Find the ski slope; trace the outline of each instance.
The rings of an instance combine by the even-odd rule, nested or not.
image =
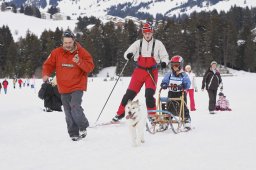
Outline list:
[[[236,72],[234,77],[223,77],[224,87],[224,93],[230,101],[232,112],[219,112],[214,115],[210,115],[207,110],[208,104],[208,96],[206,91],[200,91],[195,94],[195,99],[197,111],[191,113],[193,130],[187,133],[175,134],[170,130],[153,135],[146,133],[146,143],[139,147],[132,147],[127,125],[125,123],[120,125],[115,125],[93,128],[89,128],[86,139],[78,142],[71,141],[67,133],[64,112],[42,112],[43,102],[36,96],[42,82],[41,80],[36,80],[35,89],[27,87],[21,89],[12,87],[12,81],[9,81],[8,95],[4,95],[2,89],[0,97],[0,170],[86,170],[152,170],[156,169],[195,170],[254,170],[256,165],[255,161],[256,147],[256,134],[254,131],[256,128],[256,116],[254,106],[256,99],[255,94],[256,74],[252,74],[243,72]],[[83,105],[86,115],[92,125],[94,123],[104,104],[115,82],[113,81],[103,81],[104,77],[100,77],[89,80],[88,91],[84,94]],[[126,77],[121,79],[118,83],[99,121],[102,122],[110,120],[114,115],[125,92],[129,82],[130,78]],[[137,97],[142,103],[142,107],[145,107],[144,96],[144,87],[141,92]],[[200,88],[202,78],[198,77],[196,82]]]

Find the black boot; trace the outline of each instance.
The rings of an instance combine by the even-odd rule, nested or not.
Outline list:
[[[122,119],[125,115],[125,113],[120,114],[122,115],[115,115],[113,119],[111,120],[114,122],[116,122]]]

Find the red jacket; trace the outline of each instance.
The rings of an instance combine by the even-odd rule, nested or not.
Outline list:
[[[1,83],[3,84],[3,88],[7,88],[8,84],[8,82],[9,81],[5,80]]]
[[[22,84],[23,83],[22,79],[19,79],[18,82],[18,84]]]
[[[82,47],[79,43],[76,43],[77,49],[73,52],[67,51],[62,48],[64,47],[60,47],[53,50],[47,60],[44,62],[43,67],[42,75],[45,76],[45,75],[50,76],[55,70],[56,72],[56,78],[58,86],[58,89],[61,94],[68,93],[70,93],[74,91],[79,90],[85,91],[87,88],[87,75],[94,69],[94,65],[92,57],[89,52]],[[79,57],[79,63],[76,63],[72,61],[73,58],[77,53]]]

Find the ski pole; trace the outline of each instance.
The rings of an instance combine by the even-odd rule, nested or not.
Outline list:
[[[96,124],[100,117],[109,99],[112,94],[112,93],[114,89],[117,84],[117,83],[119,80],[121,76],[129,61],[130,60],[127,60],[122,70],[121,71],[121,72],[118,77],[118,78],[115,83],[115,84],[110,93],[101,111],[95,123]]]

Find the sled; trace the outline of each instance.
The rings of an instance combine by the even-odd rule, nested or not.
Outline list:
[[[150,110],[148,111],[149,115],[147,120],[146,127],[147,131],[152,134],[165,131],[170,127],[172,131],[176,134],[181,132],[185,132],[190,130],[192,128],[185,127],[185,112],[184,108],[186,104],[184,100],[184,91],[182,91],[182,96],[178,98],[174,98],[162,97],[161,96],[162,87],[159,91],[157,106],[157,110]],[[172,104],[173,106],[173,110],[171,111],[167,110],[168,106],[166,106]],[[152,113],[153,112],[157,114],[151,115],[149,114]]]

